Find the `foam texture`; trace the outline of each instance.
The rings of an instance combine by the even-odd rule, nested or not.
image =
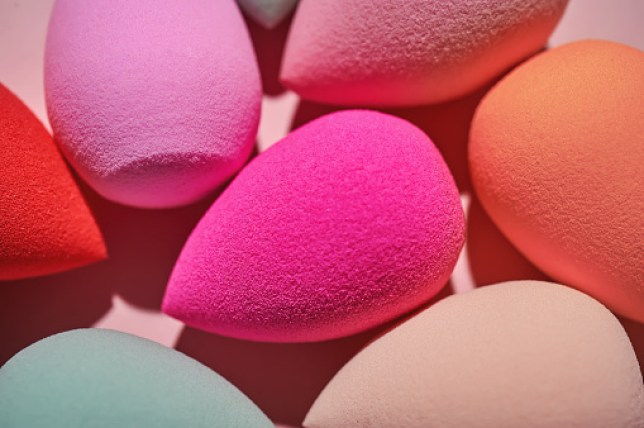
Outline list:
[[[93,216],[85,202],[51,137],[32,112],[12,93],[0,83],[0,280],[17,279],[54,273],[74,268],[106,258],[105,244]]]
[[[47,108],[55,136],[68,160],[86,181],[106,198],[129,205],[155,208],[181,205],[197,200],[228,179],[243,165],[252,150],[257,130],[261,96],[261,86],[256,61],[244,22],[234,0],[198,0],[187,2],[179,0],[101,0],[94,2],[79,0],[60,0],[55,3],[47,37],[45,75]]]
[[[225,379],[201,364],[181,353],[145,339],[115,331],[96,329],[81,329],[58,334],[37,342],[17,354],[0,369],[0,427],[11,428],[142,427],[232,427],[274,427],[267,417],[245,396]]]
[[[380,324],[406,312],[433,297],[447,282],[464,241],[464,216],[454,181],[439,152],[424,133],[404,120],[385,114],[367,111],[346,111],[327,115],[301,127],[257,157],[241,172],[213,205],[192,233],[173,271],[163,303],[164,312],[198,328],[228,336],[262,341],[291,342],[324,340],[352,334]]]
[[[642,185],[644,158],[644,53],[631,47],[607,41],[581,41],[553,49],[520,66],[489,92],[480,105],[473,120],[469,153],[473,183],[482,204],[496,225],[527,258],[552,278],[588,293],[619,314],[644,322],[644,235]]]
[[[275,27],[285,19],[296,7],[298,0],[236,0],[240,6],[252,19],[266,28],[271,29]]]
[[[516,281],[489,286],[446,298],[405,322],[369,345],[345,365],[325,388],[308,413],[303,426],[310,428],[333,427],[361,427],[524,428],[636,428],[644,425],[644,387],[634,351],[620,323],[605,307],[583,293],[557,284],[533,281]]]
[[[432,0],[420,1],[398,0],[302,0],[298,6],[288,39],[281,74],[282,82],[304,98],[320,102],[349,105],[394,106],[436,103],[463,95],[491,81],[508,68],[543,47],[563,13],[568,0]]]

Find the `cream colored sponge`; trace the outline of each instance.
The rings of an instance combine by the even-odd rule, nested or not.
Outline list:
[[[644,424],[644,387],[634,351],[620,323],[605,307],[585,294],[557,284],[533,281],[516,281],[484,287],[465,294],[448,297],[402,324],[371,344],[346,365],[324,389],[305,419],[305,427],[348,427],[535,428],[641,428]]]
[[[644,53],[634,48],[607,41],[582,41],[563,46],[544,53],[520,66],[494,87],[481,102],[473,120],[469,150],[472,181],[483,206],[497,226],[520,251],[545,273],[560,282],[586,292],[619,314],[644,323],[644,185]]]

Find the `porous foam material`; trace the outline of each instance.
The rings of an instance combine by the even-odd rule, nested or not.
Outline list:
[[[644,53],[628,46],[606,41],[581,41],[559,47],[538,56],[517,68],[488,93],[475,113],[470,136],[469,157],[473,184],[483,206],[497,226],[526,257],[552,278],[586,292],[619,314],[644,322],[644,200],[642,196],[644,169]]]
[[[58,428],[169,427],[273,428],[272,423],[250,400],[225,379],[208,368],[181,353],[145,339],[115,331],[96,329],[81,329],[58,334],[37,342],[17,354],[0,369],[0,425],[4,428]]]
[[[231,177],[245,162],[252,150],[257,130],[261,97],[261,85],[256,61],[245,25],[234,0],[196,0],[188,2],[180,0],[103,0],[92,2],[81,0],[57,0],[53,10],[47,38],[45,76],[47,109],[56,139],[71,164],[92,187],[108,199],[133,206],[156,208],[183,205],[199,199]]]
[[[634,351],[619,321],[603,306],[583,293],[557,284],[533,281],[517,281],[493,285],[444,299],[405,322],[369,345],[343,367],[325,388],[308,413],[303,425],[308,428],[345,427],[361,427],[524,428],[638,428],[644,426],[644,387]]]
[[[482,86],[519,61],[542,48],[561,17],[568,0],[432,0],[420,1],[398,0],[301,0],[289,33],[281,74],[282,82],[303,97],[314,101],[346,105],[395,106],[435,103],[461,96]]]
[[[252,19],[266,28],[271,29],[275,27],[285,19],[293,10],[297,4],[298,0],[236,0],[240,6]]]
[[[296,342],[325,340],[359,332],[399,316],[433,297],[447,282],[464,241],[464,217],[454,180],[435,146],[422,131],[402,119],[373,111],[345,111],[327,115],[301,127],[257,157],[241,172],[213,205],[190,236],[173,271],[163,303],[164,312],[195,327],[228,336],[261,341]]]
[[[18,279],[64,271],[106,258],[105,244],[95,221],[61,155],[48,132],[29,109],[12,93],[0,83],[0,280]]]

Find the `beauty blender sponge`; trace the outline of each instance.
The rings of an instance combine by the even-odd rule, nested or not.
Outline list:
[[[403,119],[372,111],[344,111],[324,116],[301,127],[257,157],[239,174],[216,201],[192,233],[177,262],[164,297],[163,311],[195,327],[228,336],[259,341],[300,342],[326,340],[356,333],[399,316],[433,297],[447,282],[464,241],[464,217],[455,183],[437,149],[424,133]]]
[[[473,184],[483,206],[497,226],[520,251],[539,268],[554,279],[588,293],[619,314],[644,323],[644,200],[642,196],[644,167],[644,53],[628,46],[606,41],[580,41],[556,48],[542,54],[517,68],[490,91],[479,106],[474,118],[470,136],[469,157]]]
[[[296,5],[298,0],[237,0],[238,3],[243,10],[254,20],[266,28],[270,29],[275,27],[280,23],[292,12]]]
[[[105,244],[94,219],[61,155],[47,131],[30,110],[12,93],[0,83],[0,281],[49,274],[74,268],[106,258]]]
[[[256,61],[244,22],[234,0],[196,0],[188,2],[177,0],[103,0],[92,2],[81,0],[58,0],[54,7],[47,36],[45,78],[47,108],[56,139],[72,165],[91,186],[106,198],[129,205],[154,208],[177,206],[195,201],[231,177],[246,161],[254,145],[260,109],[261,87]]]
[[[304,427],[390,427],[549,428],[553,427],[582,428],[638,428],[644,425],[644,387],[634,351],[619,321],[601,304],[581,292],[556,284],[533,281],[517,281],[493,285],[446,298],[408,320],[369,345],[345,365],[324,389],[304,420]]]
[[[398,0],[301,0],[290,30],[282,66],[281,77],[283,83],[304,98],[319,102],[348,105],[394,106],[436,103],[463,95],[484,85],[519,61],[542,48],[563,14],[567,0],[432,0],[419,1]]]
[[[78,428],[83,427],[226,427],[274,427],[267,417],[244,395],[225,379],[205,366],[181,353],[142,338],[114,331],[97,329],[81,329],[58,334],[37,342],[17,354],[0,369],[0,426],[5,428],[42,427]]]

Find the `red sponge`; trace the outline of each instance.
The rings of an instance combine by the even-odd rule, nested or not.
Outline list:
[[[16,279],[53,273],[77,267],[106,258],[106,251],[103,239],[92,215],[51,137],[31,111],[9,90],[0,84],[0,280]]]

